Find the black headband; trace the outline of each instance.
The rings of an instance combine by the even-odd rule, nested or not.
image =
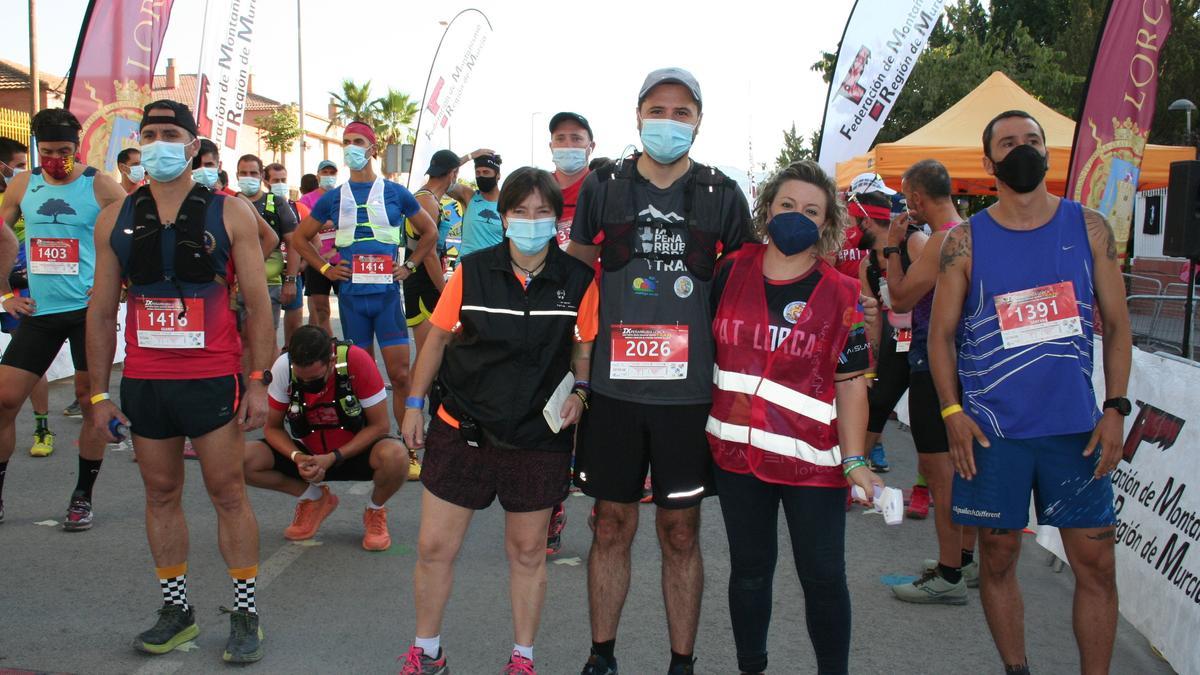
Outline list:
[[[65,125],[51,125],[39,130],[41,133],[37,134],[37,140],[41,142],[68,142],[79,143],[79,131],[73,127]]]

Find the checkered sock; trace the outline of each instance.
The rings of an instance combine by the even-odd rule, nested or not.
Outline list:
[[[186,587],[186,562],[175,566],[155,569],[158,577],[163,598],[164,605],[179,605],[187,608]]]
[[[235,584],[235,611],[243,611],[253,614],[257,614],[255,598],[255,592],[257,569],[257,565],[251,567],[228,570]]]

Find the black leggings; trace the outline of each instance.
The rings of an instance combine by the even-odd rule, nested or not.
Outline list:
[[[869,406],[869,416],[867,431],[871,433],[882,433],[890,415],[909,386],[909,372],[908,353],[896,352],[896,342],[893,328],[887,323],[886,312],[881,312],[882,332],[880,350],[876,365],[877,380],[868,392]]]
[[[716,469],[716,481],[730,549],[731,567],[728,594],[738,665],[742,672],[755,673],[767,670],[767,639],[772,607],[772,584],[778,553],[777,513],[782,501],[795,564],[804,593],[807,630],[817,658],[819,674],[847,674],[851,623],[851,608],[844,564],[846,488],[793,487],[766,483],[751,475],[740,475]]]

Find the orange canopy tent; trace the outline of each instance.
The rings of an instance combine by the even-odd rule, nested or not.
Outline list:
[[[840,188],[847,189],[855,176],[864,172],[879,173],[890,187],[899,190],[903,171],[922,159],[936,158],[946,166],[953,180],[953,191],[957,194],[995,194],[995,180],[983,168],[982,132],[989,121],[1001,112],[1014,109],[1024,110],[1037,118],[1045,130],[1050,160],[1047,185],[1051,192],[1060,195],[1064,192],[1076,124],[1072,120],[1040,102],[1001,72],[995,72],[966,96],[929,123],[898,141],[878,144],[867,153],[837,164],[837,181]],[[1171,162],[1196,159],[1195,148],[1147,144],[1141,167],[1139,189],[1167,187]]]

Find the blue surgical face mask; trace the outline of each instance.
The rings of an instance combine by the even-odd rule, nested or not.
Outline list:
[[[279,198],[286,199],[289,195],[289,189],[286,183],[276,183],[270,185],[270,192]]]
[[[319,177],[319,187],[324,190],[329,190],[335,187],[337,183],[337,177],[334,175],[323,175]]]
[[[357,171],[362,169],[368,164],[369,160],[366,155],[366,148],[354,145],[344,146],[344,163],[352,170]]]
[[[531,220],[512,218],[506,218],[507,226],[506,235],[524,255],[533,255],[542,251],[556,234],[556,218],[551,217]]]
[[[219,178],[218,171],[216,168],[206,167],[202,167],[192,170],[192,177],[193,181],[209,189],[213,189]]]
[[[253,177],[238,177],[238,187],[241,192],[248,197],[252,197],[258,195],[261,187],[261,179]]]
[[[695,126],[673,120],[663,119],[642,119],[641,138],[644,150],[657,162],[661,164],[671,164],[688,152],[693,142]]]
[[[130,166],[128,170],[128,176],[130,181],[137,183],[144,180],[146,172],[146,168],[141,165]]]
[[[801,212],[787,211],[778,214],[772,218],[768,224],[768,234],[771,242],[782,253],[786,256],[798,254],[812,247],[818,240],[820,236],[820,230],[817,224]]]
[[[587,159],[587,151],[582,148],[552,148],[553,162],[558,169],[563,173],[568,175],[572,175],[577,173],[586,167]]]
[[[158,182],[168,182],[180,176],[187,167],[189,162],[185,151],[187,144],[162,141],[156,141],[147,145],[141,146],[142,164],[150,178]]]

